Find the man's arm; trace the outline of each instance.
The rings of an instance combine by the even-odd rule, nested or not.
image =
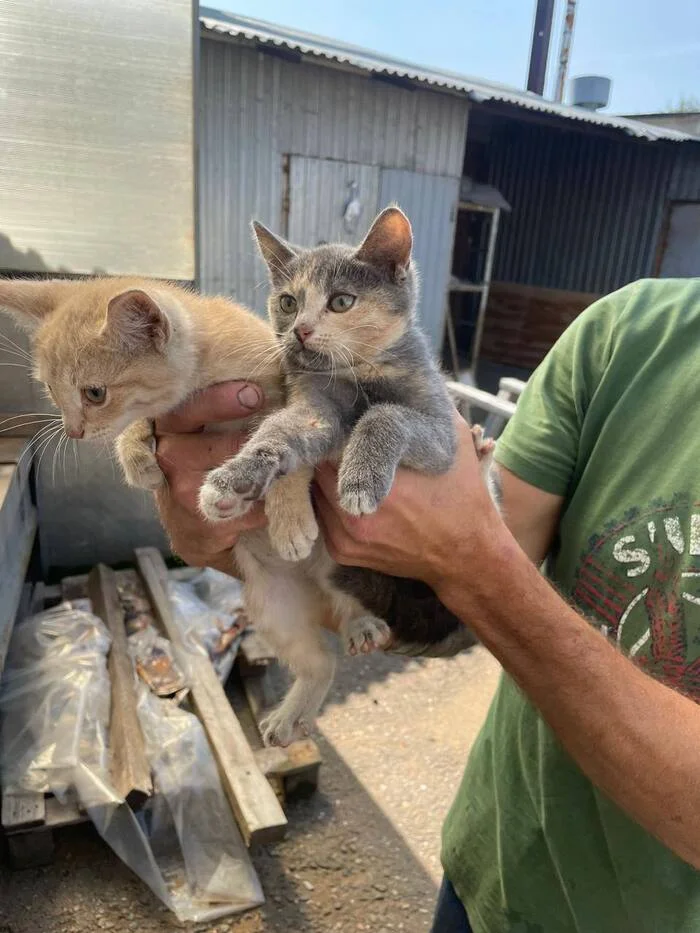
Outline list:
[[[447,476],[431,477],[400,470],[390,495],[375,515],[355,519],[338,509],[334,472],[327,467],[319,472],[319,512],[332,555],[341,563],[371,567],[385,572],[422,579],[433,587],[442,601],[470,627],[535,704],[584,773],[635,820],[693,866],[700,868],[700,706],[640,671],[564,601],[545,580],[495,512],[483,485],[468,428],[460,426],[460,448],[456,463]],[[531,557],[538,562],[542,555],[542,543],[530,541]]]
[[[524,481],[503,466],[495,465],[501,497],[501,511],[506,525],[517,542],[533,563],[539,566],[548,554],[557,531],[563,501],[563,497],[542,490]]]

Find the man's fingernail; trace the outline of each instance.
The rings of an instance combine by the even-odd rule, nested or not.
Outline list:
[[[259,407],[261,402],[261,395],[259,390],[254,385],[246,385],[238,392],[237,397],[239,402],[244,408],[255,409]]]

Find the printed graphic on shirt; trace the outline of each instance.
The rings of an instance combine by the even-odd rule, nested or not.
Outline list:
[[[654,502],[646,510],[631,509],[619,521],[611,523],[601,535],[593,536],[578,566],[572,594],[576,602],[587,615],[594,614],[601,622],[601,630],[642,666],[675,688],[700,699],[700,503],[689,503],[687,497],[677,496],[669,503]]]

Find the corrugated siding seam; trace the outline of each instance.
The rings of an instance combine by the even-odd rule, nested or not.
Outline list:
[[[669,190],[671,174],[678,155],[673,149],[589,136],[583,133],[554,131],[544,127],[510,124],[497,128],[492,138],[490,183],[498,187],[513,207],[512,213],[504,215],[496,257],[494,278],[501,281],[596,293],[607,292],[640,277],[652,275],[659,228]]]

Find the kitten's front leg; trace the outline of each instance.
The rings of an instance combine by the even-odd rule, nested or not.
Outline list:
[[[273,482],[305,465],[312,466],[321,461],[337,445],[340,434],[340,419],[334,411],[319,412],[307,405],[297,405],[278,411],[269,416],[236,456],[220,467],[209,473],[199,495],[200,510],[212,521],[219,521],[245,514],[254,502],[264,498]]]
[[[287,476],[281,477],[273,483],[265,499],[265,513],[268,520],[268,531],[271,542],[276,552],[285,560],[298,561],[308,557],[318,536],[318,527],[310,494],[310,486],[314,470],[309,467],[302,467]]]
[[[127,483],[131,486],[153,490],[158,488],[164,483],[164,476],[157,461],[155,453],[156,445],[152,422],[145,420],[140,420],[131,424],[118,437],[115,444],[117,455]]]
[[[434,418],[404,406],[393,404],[381,404],[371,408],[362,416],[353,430],[343,455],[339,472],[338,493],[341,507],[354,516],[374,513],[390,491],[399,463],[425,473],[441,473],[450,468],[456,449],[456,436],[450,411],[444,419]]]

